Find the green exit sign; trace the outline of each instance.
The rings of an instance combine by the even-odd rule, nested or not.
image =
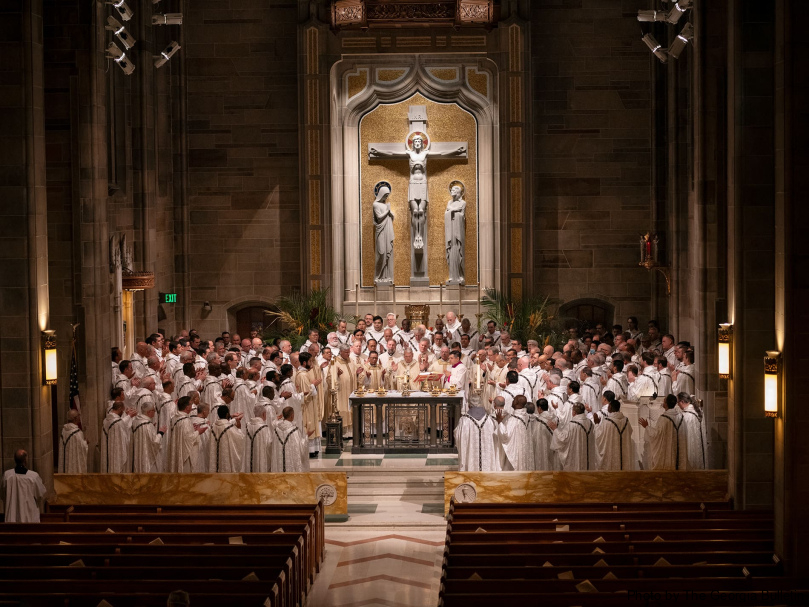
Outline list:
[[[178,299],[176,293],[159,293],[159,303],[164,304],[172,304],[177,303]]]

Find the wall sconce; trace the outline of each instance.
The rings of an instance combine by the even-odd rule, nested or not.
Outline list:
[[[778,416],[779,384],[779,375],[780,359],[781,353],[778,351],[767,351],[764,361],[764,382],[765,416],[774,418]]]
[[[44,330],[42,334],[43,343],[42,347],[43,363],[43,385],[55,385],[57,382],[57,361],[56,338],[56,332],[53,330]]]
[[[724,323],[719,325],[718,332],[718,374],[721,379],[727,379],[731,378],[731,345],[733,330],[733,324]]]
[[[212,312],[212,307],[209,301],[205,301],[202,308],[203,312],[208,313]]]

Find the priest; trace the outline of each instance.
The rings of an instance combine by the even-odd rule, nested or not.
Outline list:
[[[458,459],[459,471],[478,471],[489,472],[499,470],[495,449],[494,436],[497,430],[497,424],[491,416],[487,415],[480,393],[473,391],[469,398],[469,410],[462,415],[454,431],[455,440],[458,450]]]
[[[533,469],[533,451],[528,429],[528,417],[525,408],[527,401],[524,395],[517,395],[512,402],[512,413],[505,412],[505,401],[502,396],[495,398],[495,419],[497,423],[497,429],[494,437],[499,456],[499,468],[504,471],[528,471]]]
[[[350,360],[351,348],[341,343],[339,356],[333,358],[334,362],[329,371],[329,388],[337,390],[337,408],[343,422],[343,437],[351,436],[353,431],[352,420],[352,413],[348,397],[357,389],[358,373],[363,373],[364,369]]]
[[[462,412],[466,412],[467,407],[466,394],[468,385],[467,372],[467,367],[461,361],[461,352],[458,350],[454,350],[449,354],[450,366],[445,371],[445,383],[446,387],[453,386],[457,389],[459,395],[464,399],[462,405]]]
[[[683,416],[677,405],[677,397],[672,394],[667,396],[665,400],[665,410],[652,425],[645,418],[640,418],[638,422],[646,431],[646,443],[645,447],[649,464],[651,470],[687,470],[689,462],[688,457],[688,445],[687,428],[683,423]]]
[[[58,472],[72,474],[82,474],[87,472],[87,463],[88,443],[84,437],[83,431],[79,428],[80,414],[76,409],[68,409],[67,423],[63,426],[60,438],[58,460]]]
[[[392,385],[395,390],[402,391],[408,386],[412,390],[416,390],[420,389],[420,385],[416,380],[420,371],[418,361],[415,359],[413,350],[409,347],[405,347],[403,351],[403,357],[401,361],[394,360],[391,364],[391,376],[394,380]]]
[[[308,442],[294,422],[294,410],[290,407],[285,407],[282,413],[283,419],[275,424],[273,431],[271,468],[272,472],[304,472],[309,470]]]
[[[548,426],[554,431],[551,448],[558,453],[561,466],[564,471],[596,470],[596,452],[593,429],[594,423],[587,418],[584,405],[580,403],[572,405],[572,416],[569,422],[562,427],[551,421]]]
[[[196,463],[198,459],[200,447],[200,435],[205,432],[206,428],[195,429],[191,416],[192,404],[190,397],[184,396],[177,401],[177,413],[172,419],[170,427],[170,436],[168,442],[169,453],[168,460],[168,472],[174,472],[189,473],[196,472]]]
[[[156,408],[153,402],[146,402],[141,405],[141,411],[133,420],[132,425],[129,456],[132,473],[145,473],[158,472],[160,451],[162,439],[167,427],[155,429],[154,422],[156,415]]]
[[[46,490],[39,474],[27,468],[27,451],[20,449],[14,453],[15,468],[5,471],[2,481],[2,496],[5,508],[5,523],[40,523],[40,514],[38,502],[45,496]]]
[[[303,430],[308,442],[309,457],[317,457],[320,450],[320,410],[317,398],[319,385],[321,380],[311,375],[313,358],[307,351],[299,354],[300,369],[295,378],[296,389],[302,396],[302,422]]]
[[[599,470],[638,470],[638,460],[632,434],[633,430],[629,421],[620,410],[620,402],[613,397],[609,402],[608,409],[608,414],[602,417],[594,411],[593,416],[595,424],[595,443]]]
[[[704,417],[702,411],[694,404],[694,400],[688,393],[681,393],[677,394],[678,404],[682,412],[683,421],[686,428],[686,434],[688,442],[688,469],[703,470],[707,468],[707,448],[706,433],[704,427]]]
[[[123,473],[131,471],[128,463],[130,433],[126,424],[122,418],[124,411],[124,403],[119,401],[114,403],[111,410],[103,421],[100,445],[101,456],[100,469],[101,473]],[[134,411],[130,411],[131,415],[134,416]]]
[[[516,370],[510,370],[506,375],[507,386],[502,391],[500,395],[504,400],[505,404],[504,408],[506,413],[511,414],[513,411],[513,401],[519,396],[523,396],[527,400],[526,392],[524,387],[520,385],[519,381],[520,377]]]
[[[211,428],[211,439],[209,443],[208,462],[208,472],[217,473],[230,473],[239,472],[243,469],[241,460],[244,450],[244,437],[240,425],[240,419],[231,420],[228,405],[220,405],[217,410],[218,418]]]
[[[242,456],[242,472],[253,473],[270,472],[270,465],[272,453],[272,445],[273,433],[267,423],[267,410],[263,404],[255,404],[253,411],[253,417],[247,422],[245,429],[244,452]]]
[[[536,403],[539,412],[531,412],[532,403],[528,403],[527,408],[529,420],[528,426],[534,460],[534,471],[550,471],[559,470],[560,466],[557,453],[550,448],[554,433],[551,428],[550,423],[558,424],[558,418],[550,409],[547,399],[541,398]]]

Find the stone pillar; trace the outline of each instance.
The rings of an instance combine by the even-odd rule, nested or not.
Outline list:
[[[50,387],[42,387],[41,330],[49,328],[50,320],[48,285],[47,216],[46,211],[42,23],[42,1],[32,0],[16,3],[3,11],[4,26],[0,32],[0,80],[4,85],[0,118],[0,194],[2,217],[0,224],[0,436],[3,470],[13,466],[13,453],[23,447],[29,452],[29,465],[49,481],[53,468]],[[67,347],[69,337],[62,334],[58,347]]]

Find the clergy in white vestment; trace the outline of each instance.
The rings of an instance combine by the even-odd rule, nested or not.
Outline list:
[[[14,454],[15,468],[5,471],[2,481],[2,496],[5,508],[5,523],[40,523],[40,514],[38,502],[45,496],[46,489],[38,473],[27,469],[27,451],[20,449]]]
[[[467,372],[467,368],[461,361],[461,352],[457,350],[453,350],[450,354],[450,366],[445,371],[445,383],[446,387],[453,386],[457,389],[459,395],[463,398],[462,407],[462,413],[467,411],[467,401],[466,396],[468,384]]]
[[[671,372],[668,366],[668,359],[662,355],[655,356],[654,366],[658,374],[658,397],[662,397],[664,398],[673,393],[672,390],[672,381]]]
[[[100,445],[100,453],[101,457],[100,468],[101,473],[123,473],[131,471],[128,465],[130,433],[129,427],[122,418],[124,414],[124,403],[115,402],[112,409],[103,421]]]
[[[369,391],[373,392],[386,386],[386,381],[387,371],[379,362],[379,356],[377,352],[371,351],[366,362],[364,364],[364,376],[362,378],[365,388]]]
[[[531,471],[534,465],[533,448],[528,428],[528,417],[525,407],[527,400],[524,395],[517,395],[512,402],[512,414],[505,413],[505,401],[502,407],[499,406],[504,397],[495,397],[495,420],[498,426],[494,436],[495,444],[498,452],[500,469],[504,471]]]
[[[221,405],[217,411],[218,418],[211,428],[211,439],[209,443],[209,450],[208,471],[214,473],[233,473],[242,471],[242,458],[244,451],[244,434],[241,429],[240,419],[231,419],[227,405]]]
[[[295,422],[299,429],[303,430],[303,424],[302,405],[305,395],[297,390],[294,380],[295,370],[292,364],[285,364],[281,366],[279,393],[280,401],[282,404],[282,408],[287,406],[292,407],[295,413]]]
[[[172,419],[177,412],[176,402],[174,402],[175,392],[174,381],[170,379],[163,382],[163,391],[157,396],[156,409],[157,413],[156,417],[157,427],[166,429],[162,437],[162,443],[159,458],[158,472],[166,472],[168,469],[168,443]]]
[[[561,385],[562,377],[562,372],[557,369],[552,369],[545,375],[545,380],[547,389],[543,395],[548,401],[549,405],[549,409],[557,418],[559,427],[563,427],[569,422],[572,417],[572,403],[568,403],[567,388]]]
[[[162,438],[166,430],[165,426],[157,430],[154,425],[156,414],[155,405],[151,402],[146,402],[141,407],[141,411],[133,420],[131,432],[129,459],[132,473],[150,473],[159,471],[160,453]]]
[[[687,429],[686,435],[688,442],[688,469],[702,470],[707,469],[707,444],[703,413],[694,403],[694,399],[689,395],[685,393],[677,394],[678,404],[682,412],[683,422]]]
[[[686,344],[681,343],[676,347],[675,354],[678,362],[672,375],[672,394],[678,394],[682,392],[690,395],[695,393],[695,380],[694,357],[694,352],[691,346]]]
[[[530,367],[530,358],[526,356],[518,358],[517,368],[519,379],[519,384],[524,388],[524,394],[529,402],[535,403],[538,396],[538,377],[536,371]]]
[[[192,424],[194,428],[200,435],[200,444],[195,463],[193,464],[194,472],[209,472],[209,447],[211,440],[211,434],[210,430],[213,424],[209,421],[211,408],[208,403],[200,402],[197,406],[196,416],[192,414]]]
[[[658,418],[653,425],[643,418],[638,419],[638,423],[646,429],[645,440],[646,460],[652,470],[688,470],[688,439],[687,434],[688,428],[684,425],[683,416],[680,409],[677,405],[677,397],[673,395],[668,395],[665,401],[665,411]]]
[[[500,394],[502,390],[508,385],[506,376],[509,371],[507,359],[501,354],[495,354],[488,372],[487,387],[484,393],[484,400],[489,403],[488,408],[490,414],[493,410],[493,404],[494,398]]]
[[[234,381],[233,390],[234,399],[229,408],[232,414],[243,414],[244,418],[251,416],[257,399],[256,388],[249,385],[245,379],[245,373],[241,368],[238,372]]]
[[[321,416],[318,395],[322,379],[314,377],[312,365],[315,360],[308,352],[300,352],[299,359],[301,367],[295,378],[295,388],[302,396],[302,428],[308,443],[308,451],[311,457],[316,457],[320,450],[321,438],[320,428]]]
[[[195,428],[190,414],[192,406],[191,400],[187,395],[179,399],[177,403],[177,413],[171,420],[168,444],[169,454],[167,472],[195,473],[200,447],[200,436],[205,430],[200,431]]]
[[[458,449],[458,457],[459,471],[479,471],[490,472],[499,470],[499,462],[495,448],[494,437],[497,430],[497,422],[487,414],[482,404],[481,394],[473,392],[469,397],[469,408],[460,418],[454,432],[455,442]]]
[[[615,357],[610,366],[610,372],[606,378],[602,379],[605,390],[612,391],[619,400],[623,399],[627,396],[628,388],[628,380],[623,372],[624,364],[621,359]]]
[[[63,427],[60,436],[57,472],[72,474],[82,474],[87,472],[87,462],[88,444],[82,431],[79,427],[80,415],[76,409],[70,409],[68,413],[67,422]]]
[[[587,418],[583,403],[577,403],[572,406],[572,417],[566,425],[557,427],[553,422],[549,424],[554,431],[551,448],[558,453],[562,470],[569,471],[595,470],[597,461],[593,428],[595,424]]]
[[[620,410],[620,401],[614,399],[609,402],[609,413],[603,417],[594,412],[595,430],[595,443],[597,452],[598,470],[637,470],[639,466],[634,442],[632,438],[632,427],[628,420]]]
[[[215,415],[215,407],[221,403],[222,386],[220,378],[221,372],[221,367],[215,363],[208,364],[208,373],[203,381],[200,391],[200,397],[201,401],[209,404],[214,415]],[[216,420],[208,420],[212,422]]]
[[[450,344],[456,341],[460,342],[460,335],[461,323],[458,319],[454,311],[450,310],[446,314],[447,321],[444,330],[444,343]]]
[[[534,471],[552,471],[561,469],[557,453],[550,448],[553,437],[553,431],[550,426],[551,423],[558,423],[558,418],[550,411],[547,399],[541,398],[536,403],[537,410],[532,411],[533,403],[528,403],[526,408],[529,418],[529,432],[531,440],[534,459]]]
[[[399,361],[394,360],[391,364],[391,370],[390,374],[394,381],[392,385],[395,390],[401,391],[408,387],[412,390],[416,390],[420,388],[420,384],[416,381],[420,371],[418,362],[414,357],[414,353],[411,348],[405,347],[403,353],[403,359]]]
[[[242,472],[249,473],[259,473],[270,472],[271,464],[273,432],[267,421],[267,411],[263,404],[254,405],[253,416],[246,424],[244,430],[244,452],[242,456]]]
[[[519,373],[515,370],[510,370],[506,375],[507,386],[500,393],[500,397],[503,397],[505,403],[504,408],[506,414],[511,414],[513,411],[513,401],[518,395],[527,398],[525,390],[519,383]]]
[[[628,365],[626,374],[628,383],[627,399],[630,401],[637,401],[643,397],[654,398],[656,395],[656,385],[650,376],[640,373],[638,369],[635,365]]]
[[[309,470],[308,443],[306,438],[294,422],[294,410],[287,405],[282,412],[283,419],[275,424],[273,428],[271,472],[304,472]]]
[[[600,381],[595,377],[591,368],[586,366],[580,370],[580,388],[579,393],[582,397],[582,401],[585,405],[589,419],[592,412],[598,411],[600,404],[602,387]]]

